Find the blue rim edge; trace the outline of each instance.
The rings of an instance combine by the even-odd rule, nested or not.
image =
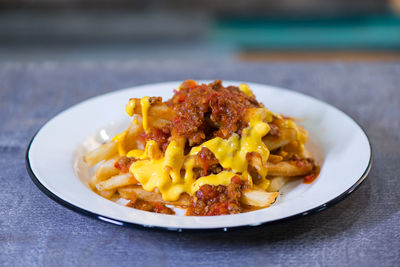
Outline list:
[[[120,226],[139,228],[137,227],[156,230],[163,230],[183,232],[223,231],[234,230],[240,230],[252,228],[252,229],[269,224],[274,224],[289,221],[309,215],[315,214],[335,205],[348,196],[358,188],[366,178],[370,172],[372,165],[373,158],[372,153],[372,149],[369,137],[365,131],[353,118],[347,114],[345,115],[352,119],[363,132],[367,138],[370,150],[370,156],[368,164],[364,172],[358,180],[348,189],[345,192],[321,205],[298,214],[275,220],[265,222],[255,225],[246,225],[233,227],[217,228],[198,228],[200,229],[192,228],[177,228],[163,227],[148,225],[137,224],[123,221],[107,217],[87,210],[74,205],[62,199],[50,191],[41,183],[32,170],[29,158],[29,154],[30,148],[36,136],[39,132],[52,118],[45,122],[32,137],[26,150],[25,157],[25,163],[28,174],[33,182],[43,193],[56,202],[65,207],[73,211],[94,219]]]

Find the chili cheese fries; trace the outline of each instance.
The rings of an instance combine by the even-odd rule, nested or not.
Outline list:
[[[247,84],[223,87],[221,80],[217,80],[209,84],[199,84],[192,80],[187,80],[176,89],[172,98],[163,102],[161,97],[130,98],[126,106],[126,113],[133,119],[128,129],[117,135],[113,139],[87,154],[83,160],[90,166],[96,166],[96,171],[89,184],[94,191],[105,198],[122,198],[128,201],[127,206],[142,210],[166,214],[175,214],[170,205],[186,208],[186,215],[195,216],[209,216],[240,213],[269,206],[277,199],[279,188],[292,179],[302,179],[306,182],[310,182],[316,178],[319,168],[314,162],[312,155],[304,148],[309,134],[295,123],[294,119],[273,113],[257,100]]]

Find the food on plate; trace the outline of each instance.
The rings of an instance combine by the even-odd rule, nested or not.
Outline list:
[[[126,112],[133,119],[129,127],[111,140],[85,155],[84,160],[89,166],[96,166],[96,170],[89,183],[90,187],[98,194],[109,199],[123,199],[127,202],[126,206],[142,210],[166,214],[174,214],[174,206],[186,209],[186,215],[195,216],[209,216],[241,213],[267,207],[274,203],[282,186],[292,179],[302,179],[308,184],[317,177],[319,169],[310,153],[304,146],[308,138],[308,132],[296,124],[294,119],[273,113],[257,100],[247,84],[236,86],[223,86],[221,81],[217,80],[209,84],[200,84],[192,80],[187,80],[176,89],[172,98],[166,101],[159,97],[131,98],[125,108]]]

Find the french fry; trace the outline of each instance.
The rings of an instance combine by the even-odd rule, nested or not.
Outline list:
[[[246,110],[246,113],[244,117],[244,121],[246,122],[250,122],[251,119],[256,116],[260,116],[261,120],[263,120],[267,119],[269,112],[266,108],[250,108]]]
[[[268,174],[268,175],[273,176],[291,176],[289,177],[296,176],[300,176],[305,175],[311,172],[313,167],[312,163],[301,166],[302,167],[286,162],[281,162],[274,164],[270,162],[267,162]]]
[[[89,187],[93,190],[96,190],[96,183],[98,183],[97,176],[95,175],[93,175],[90,179],[88,183]]]
[[[268,162],[274,163],[278,163],[282,161],[283,159],[283,157],[282,156],[270,154],[268,158]]]
[[[153,127],[160,128],[160,129],[166,126],[171,124],[171,122],[172,121],[150,116],[149,117],[149,127]]]
[[[130,125],[129,126],[127,134],[126,139],[133,139],[137,137],[143,130],[142,123],[143,125],[143,119],[141,115],[135,114],[132,117],[132,121]]]
[[[111,159],[101,163],[101,164],[96,171],[95,175],[91,178],[89,182],[89,186],[93,189],[95,189],[96,188],[96,184],[109,178],[112,176],[116,175],[120,172],[119,171],[114,165],[116,161],[116,159]]]
[[[250,152],[252,153],[247,153],[246,158],[248,161],[249,165],[254,167],[259,173],[262,171],[263,167],[262,159],[261,158],[260,154],[259,154],[255,152]]]
[[[163,119],[171,121],[175,116],[176,118],[176,113],[172,108],[168,107],[166,103],[157,103],[155,104],[154,104],[149,107],[148,114],[149,116]],[[137,114],[142,114],[141,99],[139,98],[135,98],[135,104],[134,113]]]
[[[143,131],[142,117],[138,114],[134,114],[132,117],[132,121],[128,128],[126,132],[126,137],[121,140],[121,144],[124,149],[126,152],[131,150],[137,148],[138,144],[137,141],[138,137]]]
[[[277,176],[275,177],[270,177],[269,180],[270,180],[270,184],[268,188],[267,189],[268,192],[276,192],[278,191],[289,181],[290,177],[284,176]]]
[[[305,158],[313,158],[313,156],[309,150],[305,147],[304,148],[300,156],[300,157]]]
[[[127,173],[118,175],[112,177],[107,180],[97,183],[96,186],[97,190],[101,191],[104,190],[108,190],[124,186],[129,185],[137,184],[138,182],[131,173]]]
[[[297,139],[297,133],[295,129],[289,128],[279,128],[280,132],[279,136],[266,135],[263,139],[264,144],[265,144],[270,151],[274,150],[280,147],[288,144],[293,141]]]
[[[298,128],[300,135],[304,136],[304,139],[307,141],[309,138],[309,134],[307,130],[306,130],[302,127],[298,125]]]
[[[96,190],[96,193],[105,198],[109,199],[113,196],[116,191],[116,189],[112,189],[110,190],[106,190],[100,191]]]
[[[90,166],[96,165],[95,175],[89,180],[89,185],[97,194],[113,201],[129,202],[131,207],[151,211],[153,206],[161,209],[158,204],[173,205],[189,208],[199,208],[195,215],[207,214],[214,204],[219,202],[224,203],[229,200],[237,201],[238,196],[242,205],[238,211],[246,212],[249,206],[260,208],[267,207],[275,202],[281,188],[290,181],[317,171],[311,154],[304,147],[308,134],[304,129],[296,125],[291,118],[274,114],[250,97],[244,117],[224,107],[230,102],[224,103],[223,99],[231,96],[222,86],[221,81],[217,80],[214,83],[197,88],[195,81],[184,82],[180,92],[176,92],[171,101],[162,102],[162,97],[131,98],[126,108],[127,114],[133,118],[127,130],[119,134],[109,142],[84,155],[84,161]],[[225,190],[220,187],[211,188],[218,191],[218,196],[208,201],[208,188],[203,192],[206,197],[202,203],[196,204],[198,199],[203,200],[197,193],[192,197],[193,190],[189,190],[197,178],[208,175],[205,179],[209,185],[221,184],[227,186]],[[178,116],[177,111],[187,114],[197,109],[200,102],[215,98],[218,105],[222,103],[221,109],[214,107],[214,102],[209,103],[210,109],[201,110],[204,114],[204,118]],[[234,142],[228,146],[215,144],[211,139],[222,135],[235,134]],[[165,201],[160,191],[173,190],[176,201]],[[151,179],[159,179],[158,186],[151,192],[143,189],[149,186],[147,182]],[[229,184],[230,181],[236,183],[236,179],[231,179],[235,174],[246,180],[245,184]],[[228,172],[228,176],[221,174],[222,183],[213,177],[222,171]],[[264,132],[268,127],[266,123],[270,126],[270,132],[260,137],[259,132]],[[133,164],[131,170],[135,173],[125,173],[128,164]],[[235,122],[240,119],[239,125],[225,125],[227,121]],[[256,149],[247,142],[246,135],[256,145]],[[251,96],[250,91],[242,86],[240,90]],[[246,134],[248,129],[242,130],[242,126],[250,127],[250,135]],[[207,145],[198,143],[202,141],[211,141]],[[174,184],[179,184],[179,190],[174,190]],[[197,98],[197,90],[204,99]],[[235,207],[228,212],[238,212]],[[236,161],[236,155],[240,156],[241,161]],[[224,158],[235,159],[232,163]],[[163,141],[168,141],[166,150]],[[236,133],[240,139],[236,143]],[[259,143],[261,138],[265,145]],[[234,87],[233,94],[238,91]],[[162,133],[154,128],[162,129]],[[199,153],[197,148],[203,149]]]
[[[120,188],[118,188],[118,192],[122,198],[130,199],[135,198],[152,202],[165,202],[162,198],[161,194],[153,192],[145,191],[141,186],[137,185],[138,186],[132,185],[134,186],[128,186]]]
[[[277,192],[268,192],[261,190],[253,190],[249,189],[249,190],[244,191],[241,198],[241,202],[244,204],[257,207],[267,207],[271,205],[276,199],[279,193]]]
[[[114,165],[116,161],[116,159],[111,159],[102,163],[96,171],[96,173],[95,174],[99,182],[107,179],[111,177],[112,176],[116,175],[120,172],[119,171]]]
[[[106,160],[111,158],[117,154],[117,146],[116,142],[112,141],[106,143],[91,151],[87,154],[84,157],[84,161],[91,167],[103,160]]]
[[[145,191],[141,186],[137,185],[132,185],[134,186],[129,186],[118,188],[118,192],[122,198],[128,199],[130,200],[134,199],[134,200],[138,199],[145,200],[151,202],[160,202],[164,204],[171,204],[181,206],[188,206],[190,203],[190,196],[187,194],[182,194],[178,200],[173,202],[167,202],[163,200],[161,194],[156,192],[153,192]]]
[[[132,200],[130,201],[135,202],[137,199],[138,198],[136,192],[132,189],[136,186],[127,186],[125,187],[121,187],[117,189],[118,192],[120,196],[121,197],[125,199]]]
[[[186,193],[182,193],[184,194],[181,194],[178,200],[173,202],[167,202],[167,204],[171,204],[179,206],[189,206],[191,201],[190,198],[190,196]]]

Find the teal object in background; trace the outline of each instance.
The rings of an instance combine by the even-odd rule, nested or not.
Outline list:
[[[211,40],[216,43],[247,49],[295,50],[318,49],[322,50],[335,49],[391,49],[395,50],[400,49],[400,17],[392,14],[377,16],[349,17],[342,18],[290,19],[277,18],[279,19],[247,18],[231,18],[219,19],[215,25],[211,33]]]

